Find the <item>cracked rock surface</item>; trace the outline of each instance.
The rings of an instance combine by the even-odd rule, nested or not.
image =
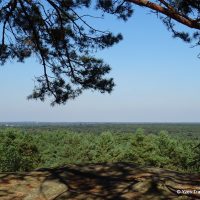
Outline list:
[[[63,200],[67,199],[74,200],[103,200],[107,199],[132,200],[134,199],[139,200],[193,200],[200,199],[200,174],[192,174],[180,173],[173,171],[156,168],[145,168],[137,167],[131,163],[104,163],[100,164],[68,165],[63,167],[50,169],[48,168],[35,170],[37,171],[18,173],[0,173],[0,200]]]

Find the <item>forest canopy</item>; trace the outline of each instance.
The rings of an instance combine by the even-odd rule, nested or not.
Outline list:
[[[103,20],[105,14],[109,14],[114,16],[119,20],[127,21],[132,15],[134,10],[134,6],[137,5],[148,8],[162,20],[168,29],[173,35],[173,37],[178,37],[185,41],[196,45],[200,45],[200,0],[157,0],[153,1],[141,0],[98,0],[96,1],[86,0],[0,0],[0,19],[1,27],[0,50],[0,62],[3,66],[7,61],[15,59],[19,62],[23,62],[28,58],[35,55],[43,68],[43,74],[36,78],[37,85],[35,85],[33,92],[27,97],[30,99],[39,99],[43,101],[50,96],[52,100],[52,105],[57,104],[64,104],[70,99],[74,99],[87,89],[96,90],[103,93],[107,92],[110,93],[115,85],[113,79],[106,76],[112,68],[102,60],[95,56],[96,51],[111,47],[124,39],[120,33],[115,34],[109,31],[101,30],[91,25],[88,21],[88,17],[94,20],[98,17],[87,14],[81,14],[80,9],[94,9],[101,12]],[[176,25],[178,22],[192,29],[191,33],[177,30]]]

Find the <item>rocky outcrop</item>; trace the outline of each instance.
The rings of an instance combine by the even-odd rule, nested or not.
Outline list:
[[[145,168],[137,167],[131,163],[105,163],[101,164],[69,165],[60,168],[48,169],[41,169],[34,171],[25,173],[0,173],[0,200],[63,200],[67,199],[74,200],[104,200],[108,199],[119,200],[132,199],[139,200],[168,200],[172,199],[177,200],[193,200],[200,199],[200,175],[196,174],[192,174],[180,173],[173,171],[155,168]]]

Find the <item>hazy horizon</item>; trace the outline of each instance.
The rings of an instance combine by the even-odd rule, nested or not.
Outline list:
[[[60,124],[64,123],[69,124],[67,123],[72,124],[81,123],[96,124],[94,123],[101,124],[107,123],[120,124],[200,124],[200,122],[169,122],[171,121],[167,122],[155,122],[157,121],[152,122],[154,121],[150,122],[152,121],[146,122],[139,122],[123,121],[95,121],[97,122],[93,121],[0,121],[0,124],[11,123],[37,123],[35,124],[40,123],[50,123],[55,124],[53,123],[57,124],[56,123]]]

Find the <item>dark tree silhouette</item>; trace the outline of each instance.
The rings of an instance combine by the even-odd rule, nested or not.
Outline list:
[[[73,99],[82,93],[86,89],[98,90],[103,93],[113,91],[114,83],[112,78],[106,78],[105,76],[111,69],[109,65],[105,64],[103,60],[95,57],[94,55],[96,51],[110,47],[122,40],[122,34],[115,35],[108,31],[103,31],[90,25],[87,20],[89,16],[95,18],[95,16],[88,15],[80,15],[80,9],[93,7],[98,10],[102,11],[102,18],[107,13],[114,15],[119,19],[126,21],[133,14],[133,4],[150,8],[155,14],[159,15],[169,30],[172,31],[174,37],[179,37],[188,43],[195,39],[198,46],[200,43],[200,35],[198,31],[200,28],[200,15],[199,11],[200,5],[200,1],[186,0],[157,0],[153,1],[141,0],[96,0],[98,1],[85,0],[0,0],[0,15],[1,31],[0,54],[0,62],[3,66],[7,60],[15,59],[20,62],[34,55],[38,58],[43,68],[43,75],[36,78],[37,82],[32,94],[27,97],[30,99],[39,99],[44,101],[47,96],[53,97],[52,101],[52,105],[66,103],[67,100]],[[197,29],[191,36],[186,32],[177,31],[175,25],[175,21],[183,24],[191,28]]]
[[[44,72],[42,76],[36,78],[38,83],[33,92],[28,98],[44,100],[46,96],[54,96],[52,104],[58,104],[65,103],[68,99],[72,99],[81,94],[83,90],[88,89],[98,90],[101,92],[111,92],[114,85],[112,78],[108,79],[103,76],[110,71],[110,66],[104,63],[103,60],[95,58],[92,54],[97,50],[109,47],[119,42],[122,38],[121,34],[115,35],[107,31],[98,30],[87,23],[84,16],[79,15],[76,10],[83,7],[89,7],[92,1],[80,0],[75,1],[53,0],[11,0],[9,1],[0,1],[0,21],[2,25],[2,38],[0,46],[0,60],[3,65],[8,59],[17,59],[17,61],[22,62],[27,58],[35,54],[43,66]],[[131,12],[128,2],[124,5],[121,5],[115,13],[119,18],[126,19],[130,16]],[[100,3],[96,7],[101,8]]]

